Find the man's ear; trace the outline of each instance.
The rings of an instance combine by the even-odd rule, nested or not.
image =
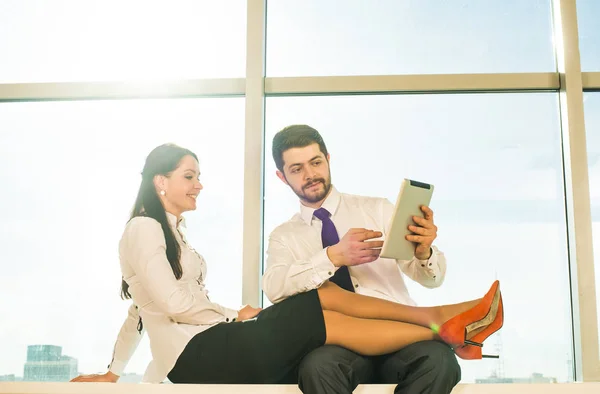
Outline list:
[[[281,171],[277,170],[276,169],[276,174],[279,179],[284,183],[289,186],[289,185],[286,179],[284,174]]]

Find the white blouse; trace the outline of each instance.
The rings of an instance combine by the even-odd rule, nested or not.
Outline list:
[[[120,261],[123,278],[128,284],[134,305],[129,310],[129,315],[122,327],[118,337],[109,370],[120,376],[142,336],[137,332],[138,316],[142,318],[144,330],[148,332],[153,360],[145,374],[144,381],[155,383],[163,381],[192,337],[201,332],[221,322],[230,322],[237,318],[239,312],[211,302],[205,288],[206,264],[204,258],[188,245],[180,229],[183,224],[183,219],[178,221],[174,215],[167,213],[168,220],[181,250],[180,260],[183,274],[179,281],[175,277],[166,255],[166,245],[163,231],[160,224],[152,218],[144,217],[133,218],[127,225],[119,245]]]

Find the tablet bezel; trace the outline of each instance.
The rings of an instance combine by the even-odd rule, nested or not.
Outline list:
[[[414,256],[414,254],[417,243],[406,240],[406,235],[414,235],[408,228],[409,225],[416,225],[411,217],[416,216],[423,217],[424,215],[420,208],[421,205],[429,206],[433,193],[434,185],[409,179],[404,179],[401,185],[394,209],[392,217],[387,225],[387,229],[380,257],[401,260],[411,260]]]

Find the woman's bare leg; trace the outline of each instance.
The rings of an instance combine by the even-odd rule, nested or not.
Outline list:
[[[435,334],[429,329],[417,325],[395,321],[359,318],[345,315],[336,311],[323,310],[326,329],[326,343],[340,346],[351,350],[359,354],[370,356],[386,354],[397,351],[413,343],[436,339]]]
[[[470,309],[479,303],[479,299],[458,304],[430,307],[413,307],[368,296],[361,295],[341,289],[339,286],[327,281],[318,289],[321,305],[324,311],[334,311],[352,317],[368,319],[391,320],[397,322],[403,322],[428,328],[441,325],[452,317]]]

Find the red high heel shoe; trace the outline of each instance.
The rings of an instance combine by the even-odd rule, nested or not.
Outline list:
[[[468,335],[472,332],[483,327],[486,327],[493,323],[498,315],[498,307],[500,304],[501,296],[499,288],[499,281],[496,280],[492,285],[489,291],[475,307],[454,317],[443,324],[437,332],[441,339],[452,346],[460,346],[469,345],[483,347],[482,343],[471,339],[467,339]],[[503,313],[501,313],[501,324],[503,319]],[[482,332],[486,332],[485,328]]]
[[[483,330],[472,337],[471,341],[478,343],[481,343],[491,335],[500,329],[503,325],[503,304],[501,296],[498,304],[497,313],[494,321]],[[486,355],[482,354],[482,348],[478,346],[464,345],[454,349],[456,355],[461,358],[467,360],[473,360],[485,358],[499,358],[499,355]]]

